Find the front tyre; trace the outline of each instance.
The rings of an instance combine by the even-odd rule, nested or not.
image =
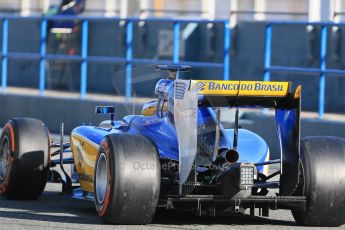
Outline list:
[[[47,128],[42,121],[30,118],[14,118],[7,122],[2,132],[0,140],[0,190],[7,198],[14,199],[35,199],[41,194],[45,187],[47,180],[47,176],[49,168],[50,146],[49,133]]]
[[[305,211],[291,210],[294,218],[298,224],[309,226],[326,226],[330,227],[335,226],[339,226],[345,223],[345,166],[345,139],[334,137],[309,137],[301,139],[301,159],[304,185],[302,195],[307,196],[307,206]]]
[[[159,196],[160,186],[160,163],[156,148],[150,140],[143,136],[138,135],[118,134],[113,134],[105,137],[100,146],[96,161],[94,185],[95,204],[98,215],[107,223],[118,224],[148,224],[152,219],[156,209]]]

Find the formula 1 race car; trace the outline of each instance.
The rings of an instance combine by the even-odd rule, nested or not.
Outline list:
[[[106,223],[127,224],[145,224],[151,221],[157,208],[188,210],[197,215],[210,215],[243,214],[247,213],[254,215],[269,216],[269,210],[284,209],[291,210],[296,222],[302,225],[317,226],[339,226],[345,223],[345,140],[335,137],[300,137],[301,85],[292,92],[290,82],[232,81],[202,80],[180,80],[175,78],[180,71],[187,71],[191,67],[159,65],[158,69],[168,71],[168,78],[159,80],[154,90],[159,99],[145,104],[141,115],[129,115],[118,121],[114,121],[115,108],[108,106],[95,107],[97,113],[110,114],[111,118],[95,126],[78,126],[71,132],[70,143],[63,143],[63,125],[61,129],[61,143],[52,143],[47,127],[41,121],[30,118],[15,118],[8,121],[3,130],[0,142],[0,187],[2,194],[11,199],[35,199],[43,192],[47,181],[58,181],[62,183],[63,192],[71,194],[75,198],[93,201],[98,214]],[[251,131],[239,128],[239,108],[273,108],[275,112],[276,131],[280,141],[281,159],[271,160],[268,146],[262,138]],[[234,128],[225,130],[221,122],[221,108],[229,108],[234,110]],[[73,164],[71,175],[65,172],[64,164]],[[268,170],[268,166],[274,164],[278,166],[276,172]],[[59,164],[61,168],[60,173],[53,168]]]

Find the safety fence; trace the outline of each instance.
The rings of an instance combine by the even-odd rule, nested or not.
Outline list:
[[[319,77],[319,96],[318,113],[320,118],[324,117],[325,105],[325,99],[326,77],[331,76],[345,76],[345,70],[327,68],[327,37],[329,28],[345,26],[345,23],[319,22],[292,21],[291,21],[276,21],[267,23],[266,27],[265,54],[265,65],[264,80],[269,82],[272,72],[298,73],[301,74],[310,74],[315,75]],[[272,33],[273,27],[282,26],[286,26],[289,25],[313,26],[317,26],[321,28],[320,39],[320,64],[319,68],[298,67],[278,66],[271,65],[272,47]]]
[[[125,65],[125,96],[127,101],[131,100],[132,92],[132,72],[134,64],[171,64],[190,65],[194,67],[219,68],[223,70],[223,80],[230,80],[230,46],[231,32],[229,20],[184,19],[164,18],[144,18],[95,17],[65,16],[29,16],[25,17],[13,15],[0,15],[2,22],[2,42],[1,59],[2,63],[1,82],[1,89],[4,94],[6,92],[8,76],[7,68],[9,59],[18,59],[39,60],[39,83],[38,87],[40,95],[44,95],[46,87],[46,62],[51,60],[72,61],[80,61],[80,99],[86,98],[88,86],[88,63],[120,63]],[[345,70],[327,68],[326,62],[327,50],[327,37],[329,28],[345,26],[345,23],[336,23],[330,22],[324,23],[300,21],[274,21],[272,22],[267,22],[266,30],[264,74],[264,80],[269,82],[272,72],[285,72],[305,74],[312,74],[319,77],[319,116],[324,117],[326,77],[336,75],[345,75]],[[320,68],[291,67],[271,65],[272,43],[272,33],[273,27],[282,26],[288,25],[316,26],[321,28],[320,41]],[[181,24],[188,23],[221,23],[224,27],[223,62],[210,62],[184,61],[180,60]],[[172,23],[173,42],[172,57],[170,60],[156,60],[144,58],[137,58],[133,57],[133,30],[134,24],[141,22],[165,22]],[[89,21],[123,21],[125,26],[126,32],[125,53],[124,57],[116,57],[88,55],[89,27]],[[53,54],[47,53],[47,29],[49,21],[81,21],[81,52],[77,55]],[[8,50],[8,42],[10,38],[9,29],[12,20],[37,19],[40,23],[40,52],[13,52]]]
[[[196,67],[219,68],[223,68],[223,79],[226,80],[230,79],[230,29],[229,20],[184,19],[162,18],[147,18],[143,19],[139,18],[98,17],[62,16],[29,16],[25,17],[13,15],[0,15],[2,22],[2,45],[1,58],[2,64],[1,83],[2,93],[6,92],[8,76],[7,68],[9,59],[20,59],[39,60],[39,94],[43,96],[45,91],[46,71],[45,65],[48,60],[80,61],[80,99],[85,98],[87,94],[88,74],[88,64],[93,62],[114,63],[120,63],[125,64],[125,92],[126,100],[129,101],[132,95],[132,68],[133,64],[169,64],[190,65]],[[181,23],[222,23],[224,26],[224,50],[223,63],[182,61],[180,59],[180,43]],[[138,58],[133,58],[133,24],[141,22],[168,22],[172,23],[173,39],[173,47],[172,60],[157,60]],[[101,21],[124,21],[126,29],[125,57],[94,56],[88,55],[89,21]],[[81,55],[48,54],[46,49],[47,47],[47,31],[48,21],[81,21]],[[40,52],[35,53],[31,52],[12,52],[8,50],[9,32],[10,22],[19,19],[34,19],[40,21]]]

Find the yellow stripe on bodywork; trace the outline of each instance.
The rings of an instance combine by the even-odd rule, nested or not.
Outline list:
[[[191,87],[197,87],[199,95],[211,95],[234,96],[261,96],[282,97],[286,96],[289,92],[289,82],[274,82],[252,81],[230,81],[208,80],[191,80]]]
[[[75,166],[77,171],[81,187],[83,191],[94,192],[94,175],[95,163],[98,152],[98,145],[89,140],[82,136],[77,133],[73,132],[71,136],[71,144],[74,161]]]

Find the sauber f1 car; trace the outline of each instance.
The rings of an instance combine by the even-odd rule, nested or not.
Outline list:
[[[291,210],[297,224],[313,226],[339,226],[345,222],[345,140],[335,137],[300,137],[301,85],[292,92],[290,82],[230,81],[204,80],[180,80],[175,78],[179,72],[189,70],[189,66],[174,66],[160,65],[159,69],[168,71],[168,78],[159,80],[154,89],[158,99],[145,104],[141,115],[129,115],[118,121],[114,120],[115,107],[100,106],[95,109],[97,113],[110,114],[111,118],[95,126],[80,126],[75,128],[70,135],[70,143],[63,143],[63,126],[61,126],[61,143],[52,143],[47,127],[41,121],[30,118],[15,118],[8,121],[3,130],[0,142],[0,185],[1,193],[11,199],[35,199],[42,193],[48,180],[62,182],[62,190],[76,198],[93,201],[98,214],[106,223],[125,224],[147,224],[152,220],[157,208],[188,210],[197,215],[258,214],[262,216],[269,216],[269,210],[284,209]],[[248,130],[239,128],[239,108],[274,108],[276,131],[280,144],[280,159],[271,160],[268,145],[260,136]],[[224,128],[221,121],[221,111],[225,108],[234,109],[233,129]],[[72,172],[67,174],[64,164],[72,164]],[[275,165],[276,171],[268,170],[269,165]],[[60,173],[53,168],[60,165]]]

